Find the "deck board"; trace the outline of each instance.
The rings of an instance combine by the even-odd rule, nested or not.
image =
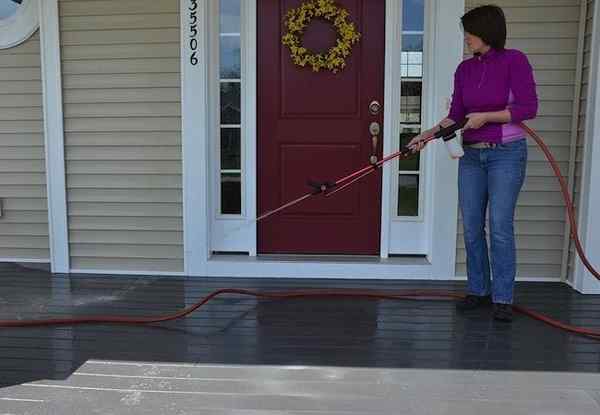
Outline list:
[[[167,396],[185,412],[201,401],[205,406],[202,413],[274,414],[283,413],[391,413],[401,403],[409,414],[430,392],[430,413],[443,410],[473,413],[482,406],[465,406],[460,402],[521,402],[525,414],[544,408],[560,411],[567,402],[579,402],[581,411],[572,403],[573,414],[600,409],[600,341],[567,334],[518,314],[511,325],[492,321],[489,309],[465,313],[456,313],[452,301],[386,301],[347,299],[300,299],[285,301],[264,301],[232,294],[215,300],[186,319],[145,327],[105,325],[0,330],[0,413],[52,413],[65,410],[58,402],[65,399],[73,405],[97,405],[109,411],[110,401],[115,408],[155,406],[157,413],[169,413],[163,396]],[[177,277],[89,275],[51,275],[45,272],[15,268],[1,271],[0,319],[61,317],[99,315],[163,315],[179,310],[217,289],[234,287],[258,290],[314,289],[333,288],[392,290],[423,288],[463,292],[464,282],[192,278]],[[600,296],[584,296],[560,283],[517,283],[516,302],[564,321],[600,329]],[[464,385],[470,382],[490,386],[474,395]],[[495,404],[487,407],[494,414]]]

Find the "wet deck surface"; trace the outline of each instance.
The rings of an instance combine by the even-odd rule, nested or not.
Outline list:
[[[458,314],[450,301],[386,301],[343,299],[302,299],[286,301],[260,301],[254,298],[229,295],[216,299],[189,318],[150,327],[113,326],[109,325],[24,329],[0,329],[0,414],[49,413],[168,413],[270,413],[398,413],[399,404],[408,413],[479,413],[477,409],[498,413],[513,402],[523,404],[510,413],[544,413],[543,408],[563,413],[600,413],[600,341],[569,335],[518,314],[511,325],[492,321],[489,310]],[[350,288],[398,290],[420,288],[463,291],[465,284],[409,281],[250,279],[190,279],[171,277],[53,276],[41,271],[15,269],[1,271],[0,320],[99,315],[159,315],[171,313],[193,303],[214,290],[229,287],[263,290]],[[519,283],[516,290],[516,302],[569,323],[600,329],[600,296],[584,296],[559,283]]]

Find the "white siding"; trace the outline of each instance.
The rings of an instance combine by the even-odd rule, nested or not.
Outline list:
[[[580,0],[500,0],[493,2],[503,8],[508,21],[508,38],[507,47],[519,49],[527,54],[534,68],[540,102],[538,117],[526,123],[540,133],[557,159],[564,174],[568,172],[572,118],[572,110],[574,99],[580,8]],[[517,245],[518,277],[537,278],[560,278],[564,234],[565,230],[564,205],[558,183],[542,152],[534,141],[529,138],[529,158],[527,178],[517,206],[515,224]],[[466,267],[462,223],[459,216],[459,226],[456,275],[466,276]],[[467,0],[467,9],[487,2]]]
[[[22,44],[13,48],[0,50],[0,198],[4,209],[0,218],[0,259],[49,260],[48,216],[47,207],[43,126],[41,68],[39,33],[36,32],[32,37]]]
[[[182,174],[181,147],[179,4],[174,0],[61,0],[59,4],[64,97],[67,192],[71,265],[72,269],[97,270],[183,272]]]

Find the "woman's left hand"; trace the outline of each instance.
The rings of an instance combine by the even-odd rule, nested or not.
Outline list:
[[[480,128],[488,122],[487,114],[485,113],[471,113],[465,116],[469,119],[463,128],[464,130],[471,129],[476,129]]]

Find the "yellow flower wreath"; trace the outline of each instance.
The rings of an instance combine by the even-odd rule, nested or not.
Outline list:
[[[282,43],[290,48],[291,58],[295,64],[303,67],[307,65],[312,66],[313,71],[317,72],[325,68],[335,73],[346,66],[345,58],[350,54],[352,46],[359,40],[361,35],[356,31],[353,23],[347,20],[349,16],[348,11],[336,5],[333,0],[310,0],[303,3],[297,8],[288,11],[285,24],[288,31],[282,38]],[[314,17],[324,19],[332,23],[338,34],[336,45],[330,48],[325,54],[313,53],[303,46],[301,38],[305,29]]]

